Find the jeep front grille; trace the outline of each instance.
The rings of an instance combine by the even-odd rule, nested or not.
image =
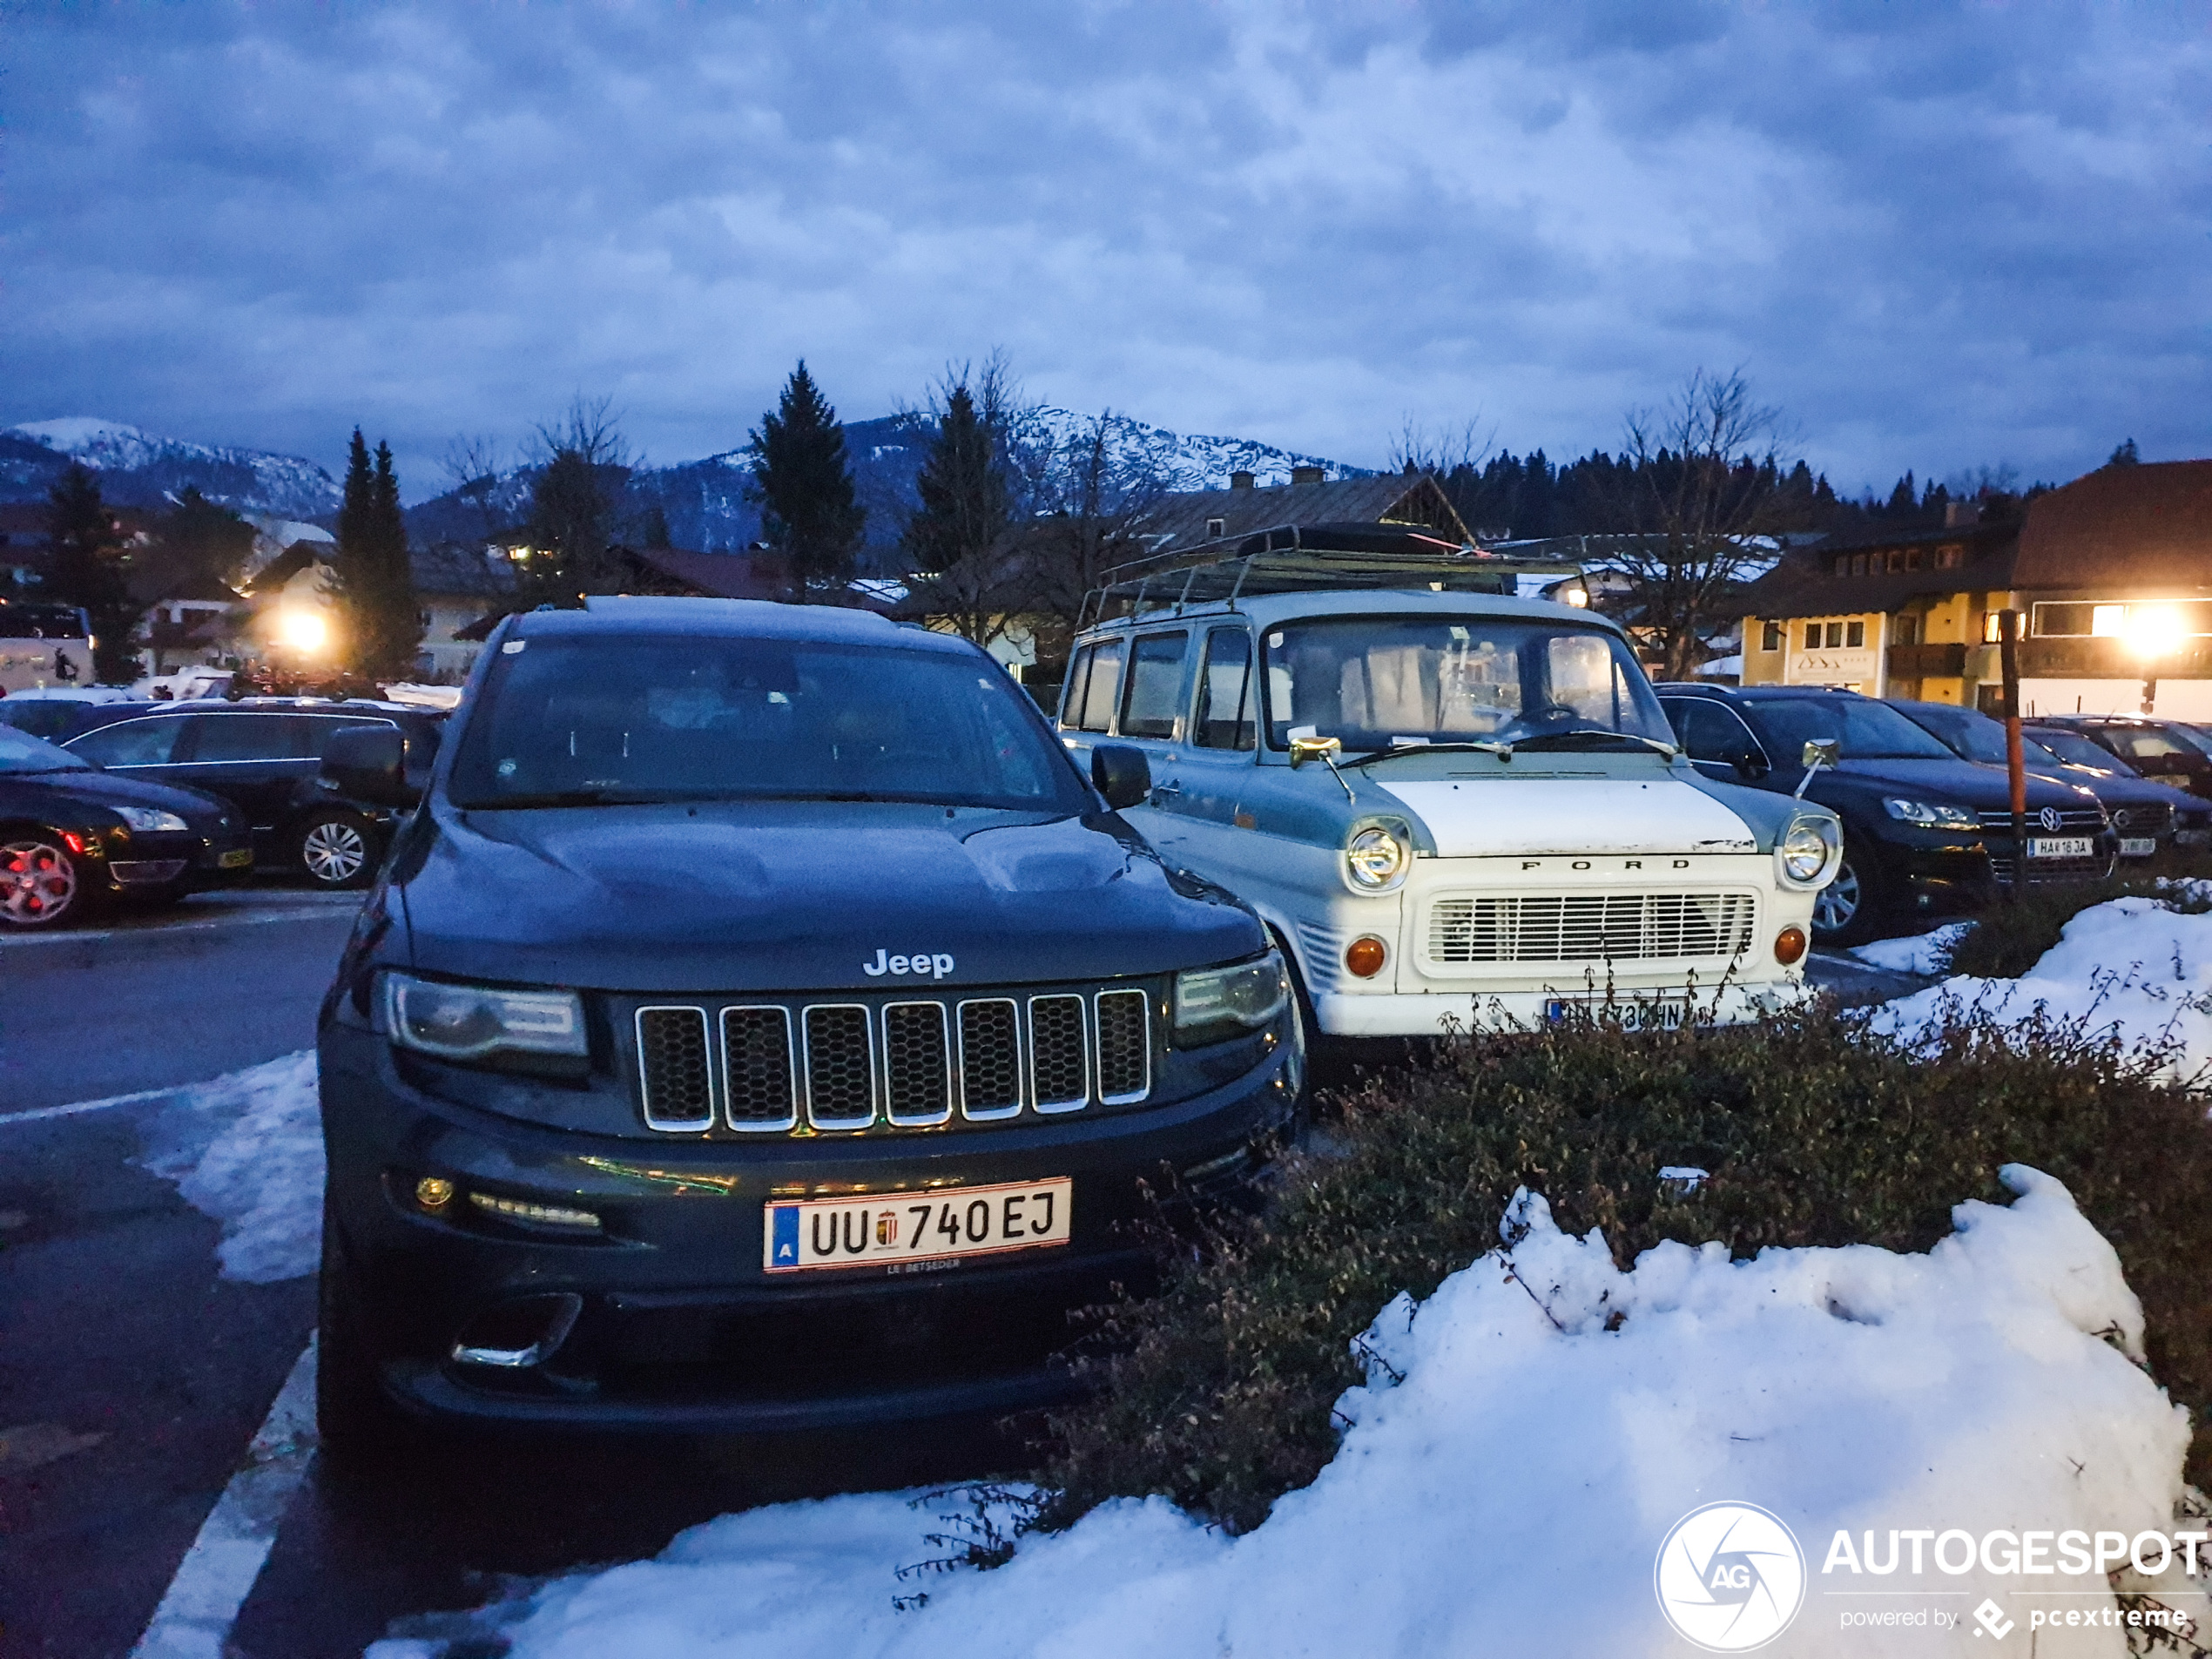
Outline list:
[[[703,1008],[679,1006],[640,1008],[636,1015],[637,1053],[647,1126],[667,1130],[701,1130],[713,1123],[712,1071],[708,1049],[706,1017]]]
[[[1587,894],[1443,897],[1431,903],[1424,943],[1426,961],[1440,968],[1506,963],[1621,961],[1638,960],[1730,959],[1750,948],[1757,904],[1755,894]]]
[[[648,1128],[670,1132],[785,1133],[798,1130],[926,1129],[959,1121],[985,1123],[1139,1103],[1151,1094],[1156,1003],[1143,988],[941,1000],[927,996],[846,1002],[658,1004],[637,1008],[633,1016],[642,1109]]]

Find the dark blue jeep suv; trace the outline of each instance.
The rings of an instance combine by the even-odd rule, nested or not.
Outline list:
[[[749,1430],[821,1426],[1037,1404],[1065,1391],[1066,1312],[1143,1280],[1148,1259],[1121,1224],[1150,1214],[1146,1192],[1235,1186],[1291,1118],[1302,1083],[1303,1044],[1284,966],[1260,921],[1230,894],[1166,867],[1116,813],[1149,788],[1141,753],[1102,749],[1085,779],[1018,686],[973,645],[853,611],[717,600],[592,600],[588,609],[513,617],[491,637],[417,811],[399,834],[323,1008],[319,1061],[327,1155],[319,1398],[326,1452],[341,1460],[376,1452],[410,1414],[576,1426]],[[339,738],[327,764],[341,786],[369,799],[403,789],[400,742],[370,731]]]

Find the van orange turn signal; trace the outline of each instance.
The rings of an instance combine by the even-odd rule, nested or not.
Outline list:
[[[1386,960],[1386,948],[1380,939],[1369,934],[1356,940],[1348,946],[1345,954],[1345,964],[1351,974],[1363,979],[1372,978],[1380,972]]]
[[[1802,928],[1792,926],[1782,930],[1777,937],[1774,948],[1777,961],[1784,967],[1794,965],[1803,958],[1807,949],[1807,935]]]

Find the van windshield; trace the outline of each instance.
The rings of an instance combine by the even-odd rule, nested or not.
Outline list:
[[[1078,778],[1017,687],[990,661],[964,654],[745,637],[604,635],[511,640],[495,663],[463,734],[448,789],[456,806],[477,809],[704,799],[779,799],[905,801],[1074,812],[1089,805]]]
[[[1596,629],[1508,618],[1386,616],[1308,621],[1271,628],[1264,634],[1270,743],[1285,749],[1294,736],[1337,737],[1348,752],[1386,749],[1400,745],[1475,740],[1514,743],[1554,732],[1594,729],[1672,745],[1674,737],[1642,671],[1617,637]]]

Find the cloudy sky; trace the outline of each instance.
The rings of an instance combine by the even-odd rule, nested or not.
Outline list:
[[[801,354],[849,419],[917,401],[948,361],[1003,347],[1033,396],[1379,465],[1407,425],[1563,454],[1616,442],[1623,410],[1658,401],[1694,368],[1742,368],[1840,487],[2008,462],[2031,479],[2074,476],[2132,434],[2148,459],[2212,455],[2212,4],[1842,3],[0,3],[0,422],[97,414],[176,435],[339,458],[353,422],[393,440],[411,498],[435,492],[438,457],[456,432],[517,439],[578,392],[613,396],[631,441],[660,462],[735,446]]]

